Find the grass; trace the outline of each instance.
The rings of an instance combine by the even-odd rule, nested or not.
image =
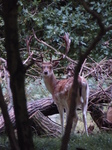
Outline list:
[[[85,135],[78,135],[72,136],[69,143],[68,150],[75,150],[77,148],[82,148],[86,150],[111,150],[112,148],[112,134],[106,133],[101,133],[97,134],[91,135],[88,137]],[[34,140],[35,146],[35,150],[37,149],[38,150],[59,150],[60,148],[61,143],[61,139],[59,138],[35,138]]]
[[[94,129],[93,134],[91,134],[88,138],[84,133],[83,135],[84,129],[84,125],[82,119],[82,114],[79,110],[79,119],[76,130],[76,134],[74,136],[72,135],[68,146],[68,150],[76,150],[76,148],[82,148],[86,150],[111,150],[112,148],[112,133],[103,132],[99,131],[99,130],[95,123],[93,122],[89,113],[87,113],[87,118],[88,128],[90,124],[92,124],[94,125]],[[35,149],[36,150],[60,150],[61,140],[61,138],[55,138],[43,137],[39,137],[36,135],[35,134],[33,138]],[[6,135],[2,135],[1,137],[0,135],[0,150],[10,150],[9,145],[8,139]],[[49,117],[54,121],[60,124],[59,114],[56,115]]]
[[[76,150],[76,148],[83,148],[85,150],[111,150],[112,148],[112,133],[102,132],[100,133],[96,133],[92,135],[91,134],[88,138],[86,135],[80,135],[78,134],[73,136],[72,135],[68,146],[68,150]],[[60,150],[61,140],[61,138],[51,138],[45,137],[47,138],[43,137],[41,138],[35,135],[34,135],[33,139],[35,148],[35,150]],[[0,150],[10,150],[9,147],[8,138],[4,135],[5,136],[0,136]]]
[[[76,133],[80,133],[83,134],[85,132],[84,127],[84,125],[82,117],[82,111],[78,111],[78,121],[75,131]],[[92,132],[97,133],[99,132],[99,129],[91,117],[90,113],[88,111],[87,114],[87,127],[89,127],[91,125],[95,126],[94,127],[94,131]],[[50,119],[57,123],[61,125],[60,120],[60,115],[59,114],[55,114],[51,116],[49,116]],[[64,123],[66,126],[66,114],[64,114]]]
[[[68,150],[76,150],[76,148],[82,148],[86,150],[111,150],[112,148],[112,133],[103,132],[99,131],[98,127],[96,126],[94,122],[93,123],[91,117],[88,112],[87,118],[88,128],[91,123],[94,125],[94,129],[93,134],[91,134],[88,138],[84,133],[83,135],[84,129],[84,125],[82,119],[82,115],[80,111],[79,112],[79,121],[76,130],[76,134],[74,136],[72,135],[68,146]],[[43,137],[39,137],[36,135],[35,134],[33,138],[35,149],[36,150],[60,150],[61,140],[61,138],[55,138]],[[5,135],[0,135],[0,150],[10,150],[9,146],[8,137]],[[56,123],[60,123],[59,115],[56,115],[51,117],[52,120],[58,122]]]
[[[89,137],[82,135],[84,136],[76,136],[71,138],[70,143],[70,148],[71,146],[70,150],[73,150],[77,147],[83,148],[87,150],[111,150],[112,148],[112,136],[111,134],[103,133],[99,133],[101,134],[90,135]]]

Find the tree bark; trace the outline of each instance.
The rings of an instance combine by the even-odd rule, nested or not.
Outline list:
[[[42,99],[31,102],[28,103],[27,107],[29,115],[30,121],[30,127],[31,125],[32,129],[36,129],[35,130],[39,136],[48,134],[47,135],[51,136],[51,133],[52,131],[52,136],[56,137],[54,136],[60,136],[58,135],[59,134],[55,135],[55,132],[54,132],[56,130],[56,132],[57,133],[59,133],[60,127],[57,128],[57,127],[56,123],[52,122],[47,116],[47,118],[44,116],[54,115],[52,114],[57,114],[58,112],[57,108],[52,99],[48,98],[49,99]],[[93,120],[99,128],[100,129],[104,129],[111,130],[112,128],[112,123],[107,120],[106,116],[100,108],[96,106],[97,105],[91,103],[91,99],[89,100],[88,111],[89,111],[91,115]],[[10,119],[12,123],[14,128],[16,128],[14,112],[13,107],[9,112]],[[5,131],[4,120],[2,114],[0,117],[0,133],[3,133]],[[53,130],[49,129],[51,128],[52,125],[52,129],[55,129],[55,130]],[[40,122],[40,118],[39,120],[40,117],[42,122]],[[50,131],[49,133],[49,130],[52,130]],[[42,120],[43,118],[43,122]],[[54,133],[53,135],[53,131]]]
[[[31,120],[31,126],[32,126],[34,130],[34,134],[36,130],[36,132],[39,136],[43,136],[47,137],[45,136],[52,137],[59,137],[61,134],[61,126],[57,124],[47,117],[42,114],[38,109],[36,112],[36,113],[33,114],[33,116],[30,116]]]
[[[39,110],[46,116],[53,115],[54,114],[58,114],[59,113],[57,108],[56,103],[55,105],[52,99],[53,98],[44,98],[42,99],[31,102],[28,103],[27,107],[29,115],[30,116],[34,114],[32,113],[34,113],[38,110]]]
[[[0,105],[3,115],[5,123],[6,129],[6,131],[8,135],[11,147],[12,147],[12,150],[19,150],[19,147],[15,136],[12,124],[10,120],[10,119],[7,109],[7,105],[5,103],[1,88],[1,84],[0,87]]]
[[[17,15],[18,10],[17,3],[19,1],[15,0],[3,0],[3,14],[5,25],[5,46],[7,53],[7,62],[8,68],[10,75],[10,84],[12,92],[13,99],[14,105],[15,116],[16,120],[17,132],[19,145],[21,150],[30,150],[34,149],[31,131],[29,124],[28,114],[27,112],[26,99],[24,86],[25,76],[25,68],[22,63],[19,52],[18,40]]]
[[[89,107],[90,114],[92,118],[96,124],[99,129],[106,130],[112,130],[112,122],[108,122],[110,121],[108,120],[106,114],[104,114],[102,110],[97,106],[94,104],[90,104]]]
[[[57,124],[47,117],[45,116],[56,114],[58,113],[56,105],[53,103],[52,99],[48,99],[50,98],[46,99],[43,99],[32,102],[29,102],[28,105],[28,110],[30,121],[30,125],[33,131],[39,135],[40,136],[49,136],[56,137],[60,136],[61,130],[61,129],[60,125]],[[13,125],[13,129],[14,127],[16,130],[15,118],[14,111],[13,109],[14,108],[10,109],[9,113],[10,119]],[[0,133],[3,133],[5,131],[4,120],[2,114],[0,117]]]

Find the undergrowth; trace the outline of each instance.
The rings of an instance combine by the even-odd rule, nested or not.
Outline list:
[[[68,146],[68,150],[76,150],[78,148],[85,150],[112,150],[112,133],[100,132],[102,133],[93,134],[88,137],[85,135],[78,135],[80,134],[72,136],[71,135],[70,141]],[[60,150],[61,140],[61,138],[55,138],[43,137],[39,137],[35,135],[34,136],[33,138],[35,150]],[[5,136],[0,136],[0,150],[10,150],[9,145],[8,138]]]
[[[111,150],[112,148],[112,134],[106,133],[100,133],[91,135],[88,137],[85,135],[76,135],[71,137],[68,147],[68,150],[75,150],[77,148],[81,148],[85,150]],[[34,138],[35,150],[60,150],[61,140],[61,138]]]

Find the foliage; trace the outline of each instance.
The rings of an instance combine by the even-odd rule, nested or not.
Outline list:
[[[7,136],[5,135],[7,134],[3,134],[1,135],[0,136],[0,149],[3,150],[10,150],[11,149],[9,144],[9,140]]]
[[[76,1],[69,1],[67,0],[63,1],[59,0],[47,1],[40,0],[36,1],[36,0],[29,2],[31,1],[25,1],[19,0],[18,3],[18,14],[19,12],[18,19],[19,38],[20,48],[20,53],[23,60],[25,60],[28,56],[28,52],[26,48],[26,40],[31,34],[32,36],[32,30],[33,28],[36,33],[37,37],[43,40],[54,47],[58,50],[64,53],[64,46],[63,42],[59,36],[64,34],[65,32],[69,32],[72,41],[71,46],[71,48],[69,54],[68,54],[70,58],[74,59],[78,59],[78,55],[80,51],[84,52],[91,42],[94,37],[96,36],[96,32],[98,32],[99,28],[96,21],[91,15],[87,13],[83,7]],[[111,6],[112,0],[110,0],[106,1],[102,0],[102,2],[99,0],[97,2],[92,0],[88,0],[88,4],[92,10],[98,11],[96,12],[102,16],[103,22],[106,26],[112,24],[111,14],[112,4]],[[104,42],[109,40],[112,39],[112,31],[109,31],[98,45],[91,54],[90,56],[95,60],[99,61],[106,56],[111,59],[112,55],[112,50],[111,52],[112,46],[112,41],[109,42],[109,45],[104,43]],[[41,98],[44,96],[42,95],[48,96],[48,94],[43,84],[43,82],[41,86],[43,90],[40,90],[40,86],[37,86],[39,80],[35,80],[34,82],[28,78],[26,80],[26,94],[28,99],[32,99]],[[57,55],[52,50],[48,49],[45,45],[37,43],[38,42],[34,39],[33,39],[30,45],[31,45],[31,51],[33,51],[35,55],[38,55],[38,53],[43,51],[46,52],[46,58],[48,58],[49,54],[50,53],[54,55],[53,58],[57,57]],[[2,17],[0,17],[0,28],[1,26],[0,33],[1,36],[0,41],[0,57],[6,58],[6,52],[4,46],[4,23]],[[64,60],[65,61],[62,61],[61,65],[65,66],[68,62]],[[92,87],[95,82],[92,80],[90,80],[90,85],[92,81]],[[1,11],[1,7],[0,5],[0,9]],[[34,74],[36,75],[35,71]],[[35,66],[32,67],[35,68]]]
[[[36,32],[39,39],[40,38],[47,42],[49,44],[63,52],[63,44],[59,36],[64,34],[65,32],[69,32],[72,41],[71,48],[69,55],[71,58],[76,59],[79,52],[81,50],[82,52],[86,50],[84,49],[90,45],[88,44],[92,42],[91,41],[95,36],[99,29],[97,25],[97,23],[91,15],[86,12],[82,6],[78,4],[78,2],[56,0],[50,1],[45,1],[45,2],[41,0],[36,1],[36,0],[32,1],[32,3],[29,3],[29,1],[25,1],[19,0],[18,3],[19,9],[18,24],[19,30],[20,48],[25,48],[26,46],[25,40],[28,36],[32,34],[32,30],[33,28]],[[111,13],[112,6],[111,5],[111,0],[106,1],[106,3],[104,0],[101,2],[100,0],[96,1],[98,2],[90,0],[92,1],[88,1],[88,3],[91,9],[97,11],[101,16],[105,25],[107,26],[111,24],[112,24]],[[101,59],[106,56],[108,57],[112,57],[112,53],[110,48],[103,45],[105,41],[106,41],[112,38],[111,37],[112,32],[111,31],[107,33],[91,55],[95,59]],[[4,58],[6,55],[4,49],[4,36],[3,31],[4,27],[4,23],[1,17],[0,18],[1,35],[0,44],[0,50]],[[47,47],[40,45],[37,46],[37,42],[33,40],[32,46],[34,51],[37,52],[36,47],[41,50],[45,49],[46,51]],[[23,49],[19,52],[21,52],[22,57],[27,57],[27,52]],[[86,46],[82,46],[78,43],[80,42]]]
[[[19,11],[18,20],[18,24],[20,44],[20,51],[22,59],[24,60],[28,57],[28,53],[26,47],[26,40],[32,33],[32,28],[36,32],[37,36],[60,51],[64,53],[64,49],[63,42],[59,36],[64,34],[65,32],[69,32],[72,41],[70,50],[69,55],[72,59],[77,59],[79,52],[85,52],[87,47],[88,47],[92,40],[96,35],[99,29],[96,22],[92,16],[85,11],[83,7],[78,4],[78,2],[56,0],[50,1],[36,0],[32,1],[25,1],[19,0],[18,3],[19,8],[18,13]],[[89,137],[84,136],[80,137],[78,136],[72,137],[70,142],[69,149],[71,150],[77,147],[81,147],[87,149],[106,149],[111,149],[112,145],[111,146],[112,141],[110,135],[110,134],[101,134],[97,135],[93,135]],[[101,15],[103,21],[106,26],[112,24],[111,13],[112,5],[111,7],[112,0],[104,1],[105,0],[99,1],[101,0],[96,1],[88,0],[88,4],[92,10],[98,11],[96,12]],[[111,39],[112,32],[111,31],[106,34],[102,40],[91,54],[91,56],[96,60],[100,60],[106,56],[111,59],[112,54],[111,50],[112,44],[106,45],[105,42]],[[32,85],[32,80],[29,85],[28,77],[26,81],[27,86],[26,87],[27,91],[26,93],[28,98],[31,99],[41,98],[44,95],[48,96],[48,92],[40,91],[40,86],[36,87],[39,85],[39,80],[36,80]],[[39,149],[55,149],[59,149],[60,145],[60,139],[39,139],[37,143],[35,138],[35,147]],[[4,23],[2,18],[0,16],[0,28],[1,26],[0,35],[1,35],[0,40],[0,57],[6,58],[6,54],[4,46]],[[48,49],[47,47],[41,44],[37,44],[37,43],[34,39],[31,44],[31,49],[37,56],[38,52],[42,51],[46,52]],[[57,55],[51,50],[47,51],[55,55]],[[28,96],[31,95],[31,97]],[[43,87],[43,82],[42,85]],[[74,145],[75,142],[75,147]],[[108,148],[107,147],[108,144]]]
[[[29,1],[25,1],[19,0],[18,3],[18,22],[20,49],[21,56],[24,61],[28,56],[28,52],[26,48],[26,40],[31,34],[32,36],[32,30],[33,28],[36,33],[37,37],[45,41],[49,44],[56,48],[58,50],[64,53],[64,49],[63,42],[59,36],[64,34],[65,32],[69,32],[72,41],[71,46],[71,48],[69,54],[68,54],[70,58],[74,59],[78,59],[78,55],[80,51],[84,52],[91,42],[94,37],[96,36],[96,32],[98,32],[99,28],[97,25],[97,23],[91,15],[87,13],[83,7],[76,1],[69,1],[67,0],[63,1],[59,0],[47,1],[39,0],[37,1],[35,0],[31,2]],[[112,24],[111,13],[112,6],[111,4],[112,0],[109,0],[105,2],[104,0],[102,2],[99,0],[97,2],[92,0],[88,0],[88,4],[92,10],[98,11],[96,12],[102,16],[103,22],[106,26]],[[111,52],[112,47],[111,40],[107,46],[104,42],[109,40],[112,38],[111,33],[112,35],[112,31],[111,31],[106,34],[102,40],[91,54],[90,56],[95,60],[99,61],[106,56],[111,59],[112,55],[112,50]],[[31,43],[31,51],[33,51],[35,55],[38,55],[38,53],[43,51],[46,52],[46,57],[51,53],[57,57],[55,53],[44,45],[42,44],[38,44],[36,40],[34,38]],[[1,35],[0,42],[0,57],[6,58],[6,54],[4,46],[4,23],[2,18],[0,15],[0,28],[1,26],[0,35]],[[29,90],[28,91],[30,94],[30,90],[32,86],[31,80],[29,87],[27,86]],[[62,62],[63,66],[65,66],[67,62],[66,61]],[[28,81],[25,81],[29,83],[29,78]],[[0,5],[0,9],[1,11],[1,7]],[[27,93],[27,95],[31,95],[29,94]],[[39,96],[43,95],[43,93]]]
[[[73,59],[77,59],[78,55],[80,51],[84,52],[91,42],[94,37],[95,37],[97,32],[98,32],[99,28],[97,25],[97,23],[91,15],[87,13],[83,7],[77,2],[68,1],[68,0],[63,1],[59,0],[47,1],[39,0],[37,1],[35,0],[31,2],[29,1],[25,1],[19,0],[18,3],[18,13],[19,11],[18,20],[19,35],[20,43],[20,50],[21,56],[23,60],[27,58],[28,57],[28,53],[26,49],[26,44],[25,40],[31,35],[32,35],[32,30],[33,28],[36,33],[38,38],[39,38],[45,41],[60,51],[64,53],[63,41],[61,40],[59,36],[64,34],[65,32],[69,32],[72,42],[70,51],[68,55]],[[88,3],[91,9],[97,11],[97,13],[101,15],[103,22],[106,26],[112,24],[111,13],[112,6],[111,4],[112,0],[109,0],[105,2],[104,0],[101,2],[100,0],[96,1],[88,0]],[[102,40],[91,54],[91,58],[92,57],[96,60],[100,60],[106,56],[111,59],[112,55],[111,49],[112,45],[110,41],[109,46],[105,45],[104,42],[110,40],[112,37],[111,38],[112,31],[111,31],[106,34]],[[1,29],[0,34],[1,35],[0,42],[0,53],[2,57],[6,57],[6,54],[4,46],[4,23],[1,17],[0,18],[0,25]],[[37,43],[34,39],[31,44],[32,49],[31,49],[37,56],[38,52],[36,51],[45,51],[49,49],[45,46]],[[52,54],[56,55],[53,51],[49,50]]]
[[[40,1],[31,3],[25,2],[19,1],[19,21],[18,19],[20,35],[21,43],[21,47],[25,47],[24,39],[28,36],[32,34],[31,28],[32,30],[32,28],[37,32],[37,36],[45,41],[49,44],[63,52],[63,44],[59,36],[64,34],[65,32],[69,32],[72,41],[71,48],[69,55],[71,58],[76,59],[78,54],[80,50],[83,52],[85,51],[86,47],[88,47],[92,40],[96,35],[99,29],[97,25],[97,23],[92,16],[85,11],[83,7],[78,4],[78,2],[66,1],[62,3],[63,2],[59,0],[55,0],[53,1],[46,2]],[[94,10],[98,12],[101,16],[105,25],[107,26],[112,23],[111,16],[111,11],[110,11],[112,7],[111,4],[111,0],[110,0],[106,2],[105,1],[99,2],[101,1],[94,2],[96,1],[90,1],[89,4],[92,10]],[[106,56],[108,57],[112,57],[112,53],[110,48],[108,48],[103,45],[105,41],[109,40],[111,37],[111,32],[109,32],[102,40],[91,55],[95,59],[99,59],[99,60]],[[37,48],[44,50],[42,49],[47,50],[47,47],[41,45],[40,47]],[[82,46],[78,43],[80,42],[86,46]],[[37,45],[36,41],[33,43]]]

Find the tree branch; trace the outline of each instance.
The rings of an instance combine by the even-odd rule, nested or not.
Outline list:
[[[79,1],[83,6],[87,12],[91,14],[93,16],[94,16],[97,21],[100,28],[100,30],[97,36],[96,37],[90,45],[85,53],[86,54],[81,55],[79,61],[79,63],[78,63],[74,72],[74,79],[72,88],[75,90],[72,90],[71,99],[71,104],[69,112],[68,119],[65,131],[65,133],[62,139],[61,150],[67,150],[68,144],[70,138],[71,128],[72,128],[73,116],[77,114],[74,114],[74,110],[76,109],[76,100],[77,96],[78,84],[78,76],[82,65],[84,61],[90,53],[95,47],[99,41],[100,41],[104,34],[105,35],[107,31],[105,28],[104,23],[103,25],[102,20],[98,14],[92,10],[91,11],[87,4],[84,0],[79,0]],[[108,30],[108,32],[110,28],[111,29],[110,27]]]
[[[105,27],[103,23],[102,24],[102,20],[98,13],[93,10],[92,11],[84,0],[79,0],[79,1],[83,6],[88,13],[90,14],[96,19],[101,30],[105,32]]]

